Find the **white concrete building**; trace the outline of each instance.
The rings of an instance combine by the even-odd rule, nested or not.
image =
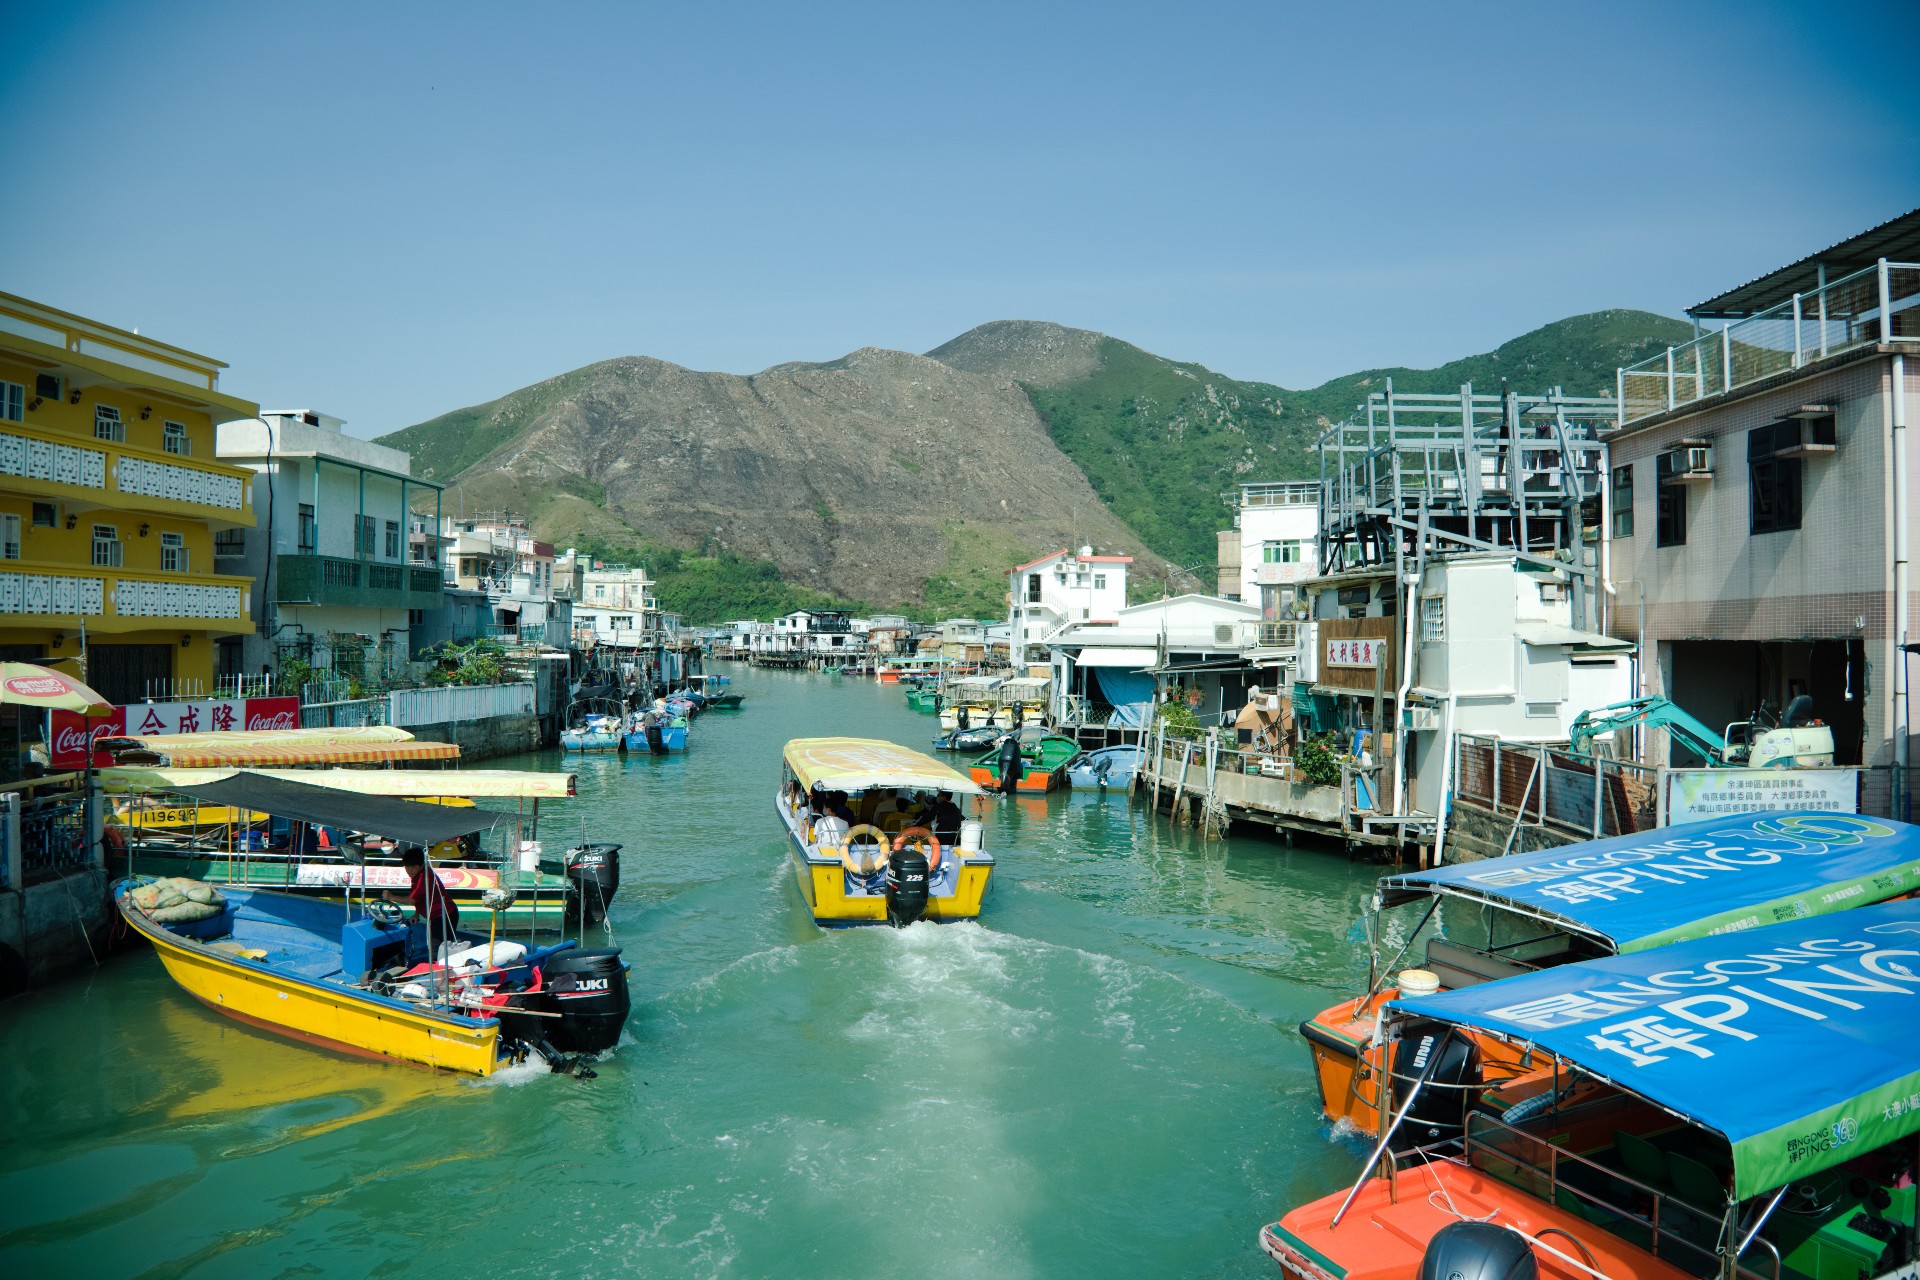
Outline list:
[[[1244,660],[1260,643],[1260,620],[1257,606],[1210,596],[1191,594],[1121,608],[1110,621],[1071,622],[1053,632],[1046,645],[1054,692],[1054,719],[1067,723],[1101,722],[1124,726],[1147,725],[1156,682],[1199,691],[1197,713],[1207,723],[1218,723],[1244,705],[1246,686],[1262,679]]]
[[[254,593],[255,635],[219,641],[217,674],[256,674],[279,654],[291,654],[340,676],[362,676],[400,668],[412,658],[412,630],[441,605],[442,581],[438,565],[412,563],[409,552],[409,503],[422,492],[440,493],[440,485],[412,478],[407,453],[343,434],[341,419],[306,409],[266,411],[259,417],[220,424],[215,449],[220,460],[254,470],[253,502],[262,522],[256,529],[237,528],[215,535],[216,570],[255,577],[264,589]]]
[[[1091,546],[1082,546],[1077,553],[1062,549],[1013,569],[1009,575],[1010,612],[1008,622],[1009,661],[1015,669],[1048,661],[1043,641],[1048,634],[1069,623],[1114,622],[1127,602],[1127,579],[1131,556],[1095,555]]]
[[[573,605],[572,626],[576,640],[599,646],[634,648],[653,643],[660,628],[658,602],[652,591],[654,583],[643,568],[618,565],[587,567],[581,573],[581,598]]]
[[[1320,485],[1316,482],[1242,483],[1233,529],[1220,532],[1219,592],[1227,598],[1260,605],[1263,621],[1277,622],[1288,617],[1300,584],[1317,573],[1315,550],[1320,518]]]

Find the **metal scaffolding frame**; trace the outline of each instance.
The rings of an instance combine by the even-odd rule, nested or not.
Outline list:
[[[1604,540],[1607,449],[1600,432],[1616,425],[1619,403],[1612,397],[1569,397],[1558,386],[1542,394],[1477,394],[1465,383],[1456,395],[1397,392],[1388,379],[1386,391],[1369,395],[1362,417],[1331,427],[1317,441],[1325,506],[1317,549],[1321,574],[1391,566],[1402,581],[1411,562],[1418,573],[1428,556],[1459,552],[1503,551],[1544,568],[1563,569],[1580,588],[1573,593],[1574,624],[1586,625],[1601,568],[1581,553],[1583,524],[1596,526]]]

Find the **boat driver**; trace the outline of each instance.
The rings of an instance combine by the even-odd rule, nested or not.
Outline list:
[[[452,939],[458,924],[458,911],[439,878],[427,867],[425,854],[417,844],[407,844],[401,848],[400,861],[409,878],[410,888],[405,902],[414,908],[414,915],[408,926],[407,961],[410,965],[427,962],[438,944]],[[398,902],[392,892],[383,892],[385,901]]]

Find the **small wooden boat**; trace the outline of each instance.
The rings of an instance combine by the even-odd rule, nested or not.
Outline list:
[[[996,860],[982,848],[980,823],[962,822],[957,846],[947,849],[929,828],[909,825],[909,815],[930,808],[939,792],[947,792],[958,802],[981,793],[974,782],[927,756],[889,742],[854,738],[810,738],[790,740],[784,752],[783,785],[776,801],[802,897],[816,922],[824,926],[977,918]],[[838,792],[862,821],[842,830],[838,819],[823,825],[809,807],[810,796]]]
[[[1917,1260],[1913,1140],[1920,1131],[1920,1023],[1909,1008],[1920,993],[1920,902],[1901,900],[1695,939],[1388,1004],[1380,1028],[1389,1055],[1388,1124],[1353,1188],[1295,1209],[1259,1232],[1259,1244],[1294,1280],[1413,1280],[1417,1277],[1546,1277],[1550,1280],[1774,1280],[1855,1280],[1912,1276]],[[1512,1050],[1499,1065],[1481,1059],[1474,1047],[1496,1041]],[[1661,832],[1697,854],[1712,845]]]
[[[941,703],[941,693],[935,688],[919,685],[908,687],[906,694],[906,701],[909,708],[925,714],[938,713]]]
[[[996,746],[1007,736],[1010,730],[994,727],[980,727],[968,729],[954,729],[932,740],[933,747],[938,750],[974,753]]]
[[[621,738],[625,709],[618,700],[603,698],[576,699],[568,708],[566,727],[560,733],[560,745],[565,752],[616,752],[621,749]]]
[[[1067,764],[1079,755],[1080,749],[1072,739],[1047,733],[1044,728],[1035,726],[1019,733],[1021,773],[1014,789],[1024,792],[1049,792],[1064,784]],[[1008,749],[1004,741],[1000,747],[976,757],[969,765],[969,775],[984,790],[998,790],[1001,786],[1001,753]]]
[[[1135,745],[1120,745],[1082,752],[1067,764],[1068,783],[1076,790],[1125,790],[1130,788],[1143,754],[1142,749]]]
[[[115,908],[129,927],[154,945],[170,975],[190,994],[229,1016],[280,1034],[352,1053],[387,1056],[482,1076],[534,1052],[556,1066],[571,1065],[570,1055],[603,1051],[617,1042],[630,999],[618,949],[580,951],[571,941],[537,948],[469,930],[435,938],[426,922],[405,923],[399,908],[366,898],[339,904],[269,890],[186,886],[179,881],[129,878],[114,885]],[[459,832],[439,807],[375,797],[354,797],[352,821],[427,848]],[[253,789],[242,808],[305,818],[316,788],[241,774],[237,780]]]
[[[1422,902],[1429,919],[1443,901],[1465,904],[1475,912],[1473,932],[1462,929],[1426,940],[1423,967],[1395,973],[1396,956],[1383,963],[1376,951],[1368,990],[1301,1023],[1299,1030],[1311,1053],[1325,1113],[1367,1135],[1378,1131],[1386,1066],[1376,1032],[1381,1010],[1400,994],[1400,980],[1452,988],[1518,977],[1535,971],[1614,953],[1638,953],[1679,941],[1795,916],[1819,915],[1920,890],[1920,828],[1893,820],[1818,812],[1733,815],[1674,828],[1387,876],[1380,881],[1369,911],[1369,937],[1380,938],[1382,910]],[[1491,1040],[1476,1050],[1489,1062],[1504,1061],[1520,1051]],[[1421,936],[1422,918],[1404,936]]]
[[[688,742],[689,718],[682,712],[672,710],[670,701],[666,710],[658,708],[637,714],[622,735],[621,749],[631,754],[665,754],[685,751]]]

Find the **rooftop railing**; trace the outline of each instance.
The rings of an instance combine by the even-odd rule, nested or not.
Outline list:
[[[1920,265],[1882,261],[1878,263],[1679,346],[1668,348],[1664,354],[1617,371],[1620,427],[1747,386],[1835,355],[1884,342],[1920,342]]]

